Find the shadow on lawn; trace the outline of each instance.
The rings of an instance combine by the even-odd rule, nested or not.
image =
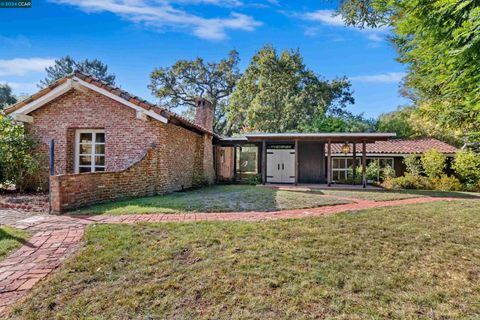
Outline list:
[[[13,240],[23,245],[26,245],[30,247],[34,247],[33,246],[29,241],[25,239],[14,235],[8,232],[2,227],[1,229],[0,227],[0,242],[3,241]]]

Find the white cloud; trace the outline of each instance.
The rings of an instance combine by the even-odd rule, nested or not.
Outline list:
[[[301,17],[305,20],[319,22],[324,25],[335,27],[344,27],[357,32],[364,34],[370,41],[375,42],[380,42],[384,40],[386,35],[389,31],[388,27],[370,28],[367,27],[362,29],[346,25],[343,20],[341,16],[336,14],[335,10],[319,10],[305,13]]]
[[[405,73],[401,72],[388,72],[388,73],[369,75],[357,76],[349,77],[350,80],[359,82],[378,83],[396,83],[400,82],[405,75]]]
[[[303,17],[306,20],[317,21],[327,25],[336,26],[345,26],[345,25],[341,17],[342,16],[336,15],[336,14],[334,10],[317,10],[317,11],[305,13]]]
[[[54,59],[46,58],[15,58],[10,60],[0,59],[0,76],[23,76],[30,73],[37,72],[43,72],[45,68],[53,64],[54,64]]]
[[[31,94],[37,91],[38,91],[37,83],[33,82],[12,82],[1,80],[0,79],[0,84],[6,84],[10,86],[16,94]]]
[[[236,0],[171,0],[170,2],[174,3],[185,4],[198,4],[196,5],[203,4],[212,5],[226,7],[237,7],[242,6],[244,5],[242,1]]]
[[[55,3],[74,6],[88,13],[92,13],[107,12],[115,14],[127,20],[162,30],[166,27],[191,32],[198,37],[210,40],[221,40],[227,37],[226,30],[232,30],[253,31],[257,27],[261,26],[262,23],[247,15],[232,12],[228,17],[220,18],[205,18],[174,7],[172,3],[187,2],[208,3],[212,4],[239,3],[241,2],[233,0],[228,1],[212,0],[155,0],[57,0],[50,0]]]

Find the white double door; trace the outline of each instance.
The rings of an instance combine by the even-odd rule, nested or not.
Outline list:
[[[295,183],[295,149],[267,149],[267,182],[272,183]]]

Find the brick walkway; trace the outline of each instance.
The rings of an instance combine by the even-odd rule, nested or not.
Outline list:
[[[48,213],[29,212],[21,210],[0,208],[0,225],[11,225],[21,220],[34,216],[47,214]]]
[[[168,222],[217,221],[259,221],[279,219],[288,219],[324,216],[342,212],[361,210],[365,209],[413,204],[456,200],[451,198],[430,198],[426,197],[389,201],[381,201],[377,202],[365,200],[353,199],[355,203],[344,204],[307,209],[290,210],[273,212],[194,213],[184,214],[155,214],[108,216],[35,216],[13,223],[14,227],[34,232],[33,237],[18,250],[0,263],[0,315],[6,312],[7,307],[25,296],[34,285],[50,273],[81,246],[84,232],[86,226],[94,223],[107,224],[132,224],[142,222]]]
[[[0,316],[6,307],[12,304],[27,294],[30,289],[39,281],[45,277],[55,269],[71,254],[81,245],[84,229],[78,228],[73,229],[46,231],[38,232],[26,243],[17,251],[10,255],[4,261],[0,262]]]

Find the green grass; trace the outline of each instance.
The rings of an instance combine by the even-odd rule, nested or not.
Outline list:
[[[308,208],[346,203],[348,203],[348,201],[324,197],[317,193],[309,193],[277,190],[252,186],[238,185],[228,185],[226,186],[214,186],[190,191],[174,193],[169,195],[140,198],[97,205],[73,212],[83,214],[106,214],[110,215],[133,214],[164,213],[193,212],[222,212],[245,211],[267,211]]]
[[[88,229],[85,249],[56,272],[54,276],[35,289],[24,303],[16,306],[10,318],[23,319],[300,319],[317,318],[342,319],[480,319],[480,207],[477,201],[459,200],[451,203],[442,202],[375,209],[320,218],[249,223],[243,222],[217,222],[128,225],[98,225]]]
[[[343,197],[358,199],[376,201],[388,201],[406,199],[411,198],[422,197],[422,195],[409,194],[405,193],[398,192],[394,192],[383,190],[375,191],[377,190],[367,190],[363,191],[353,190],[334,190],[322,189],[317,192],[329,195]]]
[[[0,261],[4,259],[8,254],[17,249],[23,244],[30,235],[28,231],[21,230],[8,226],[0,226]]]
[[[315,191],[325,194],[335,196],[376,201],[387,201],[398,200],[421,197],[447,197],[471,199],[476,198],[480,199],[480,194],[476,193],[460,192],[435,191],[427,190],[398,190],[394,191],[384,190],[350,190],[320,189]]]

